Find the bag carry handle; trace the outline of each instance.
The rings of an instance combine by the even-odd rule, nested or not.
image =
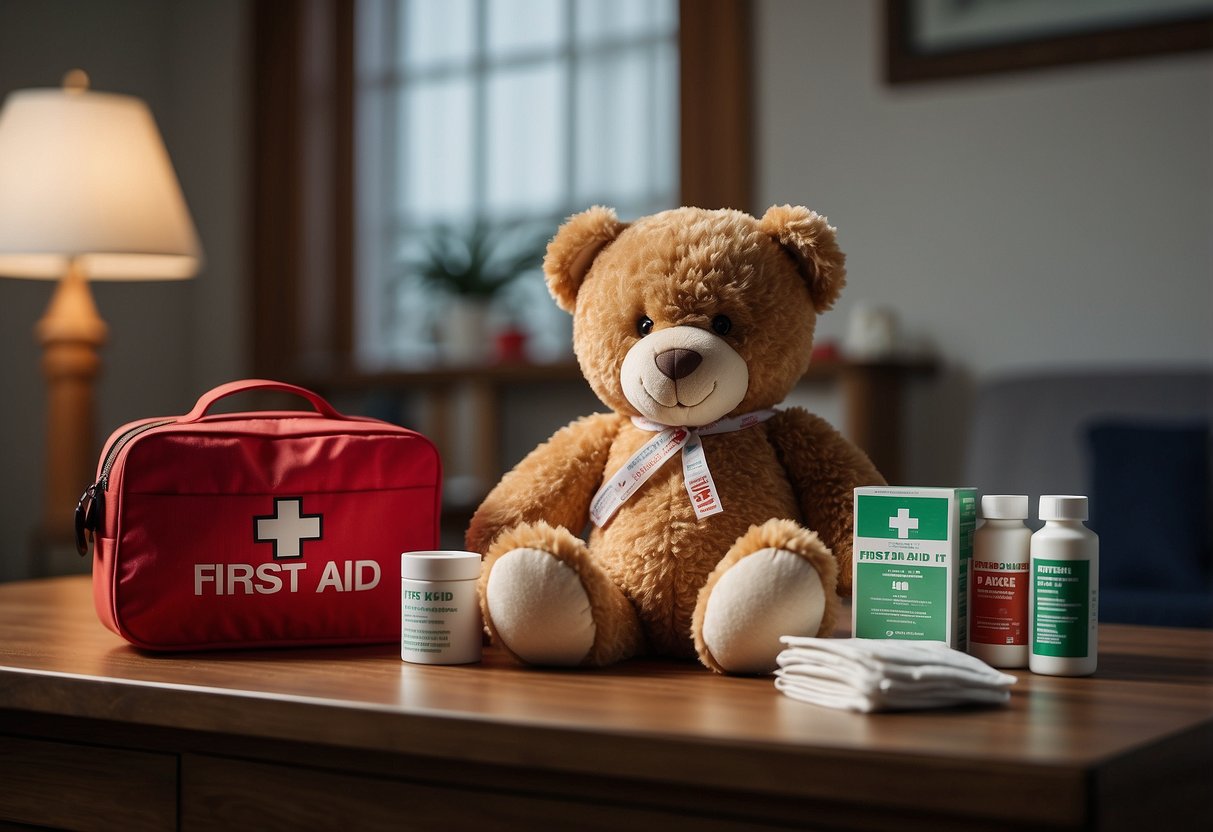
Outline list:
[[[350,419],[338,411],[322,397],[315,392],[299,386],[283,382],[263,379],[246,379],[227,383],[214,388],[201,396],[191,411],[177,420],[178,424],[196,422],[207,416],[207,411],[219,400],[238,393],[254,390],[275,391],[297,395],[308,401],[318,413],[328,418],[342,420]]]

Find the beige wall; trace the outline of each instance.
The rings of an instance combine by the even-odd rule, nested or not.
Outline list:
[[[1213,364],[1213,59],[1206,53],[891,88],[882,81],[882,2],[758,0],[756,27],[758,203],[803,202],[829,215],[849,256],[850,282],[837,309],[820,321],[819,337],[841,336],[856,300],[891,305],[911,334],[932,340],[948,369],[932,384],[916,384],[908,429],[912,444],[908,476],[921,483],[956,484],[969,387],[992,374],[1060,365]]]

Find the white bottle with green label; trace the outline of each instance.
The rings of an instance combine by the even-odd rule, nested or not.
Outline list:
[[[1032,535],[1030,550],[1030,627],[1031,649],[1029,668],[1035,673],[1065,676],[1082,676],[1094,673],[1097,665],[1099,560],[1097,535],[1083,525],[1087,516],[1087,498],[1082,496],[1045,495],[1039,499],[1039,516],[1046,524]]]

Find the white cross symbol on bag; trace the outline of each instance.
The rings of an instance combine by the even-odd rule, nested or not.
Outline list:
[[[302,557],[302,544],[304,540],[318,540],[322,538],[322,514],[302,515],[302,498],[275,499],[275,514],[255,517],[255,542],[271,542],[274,546],[273,560],[293,559]]]

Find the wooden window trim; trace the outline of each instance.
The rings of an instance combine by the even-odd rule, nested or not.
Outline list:
[[[680,191],[682,204],[710,208],[726,207],[752,211],[753,160],[752,145],[752,10],[750,0],[681,0],[679,34],[680,96]]]

